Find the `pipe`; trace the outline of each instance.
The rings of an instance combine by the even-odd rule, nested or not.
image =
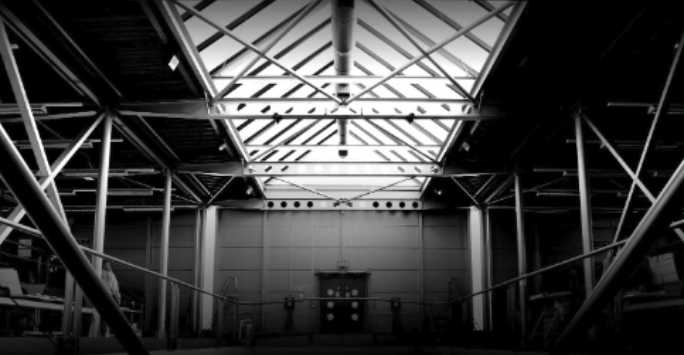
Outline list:
[[[95,273],[88,260],[79,247],[75,239],[59,214],[45,195],[18,151],[12,144],[11,139],[0,125],[0,159],[4,162],[0,167],[0,173],[6,184],[26,210],[34,224],[42,231],[46,241],[62,261],[67,269],[71,273],[102,317],[110,327],[126,351],[130,354],[149,354],[129,324],[110,293],[100,279]]]
[[[171,198],[172,178],[172,172],[167,169],[165,180],[164,205],[162,216],[160,251],[160,273],[168,277],[168,263],[169,251],[170,229]],[[166,279],[162,278],[159,284],[158,324],[158,338],[163,339],[167,336],[166,331],[167,294],[167,284]]]
[[[586,161],[581,113],[577,112],[574,117],[578,177],[578,185],[580,205],[581,233],[582,249],[583,253],[589,253],[593,248],[593,233],[591,209],[591,191],[586,166]],[[584,287],[586,298],[590,294],[593,288],[594,280],[594,275],[593,260],[588,258],[583,260]]]
[[[348,76],[350,73],[352,60],[351,56],[354,45],[353,30],[356,21],[354,0],[332,0],[331,8],[332,14],[333,47],[335,52],[334,59],[334,64],[336,75],[341,76]],[[347,134],[348,130],[347,125],[348,117],[337,118],[340,145],[347,145]],[[337,97],[344,101],[350,97],[349,82],[340,82],[335,85]],[[338,151],[340,157],[344,158],[349,153],[345,148]]]
[[[112,113],[106,113],[105,121],[103,122],[101,151],[100,158],[100,168],[98,174],[98,180],[95,215],[93,231],[93,249],[100,252],[104,251],[108,189],[111,151],[112,123]],[[92,336],[99,335],[100,323],[100,315],[96,313],[92,317],[93,326],[90,328],[96,333]],[[92,262],[95,272],[98,276],[102,276],[102,259],[97,258],[93,258]]]
[[[517,257],[517,261],[518,277],[527,273],[527,262],[524,217],[522,195],[522,191],[519,173],[514,173],[515,201],[516,233]],[[527,334],[527,278],[521,278],[518,283],[518,293],[520,324],[520,335],[523,342]]]
[[[341,76],[348,76],[350,72],[352,60],[351,53],[354,46],[353,30],[356,20],[354,8],[355,4],[355,0],[332,0],[331,8],[332,12],[333,47],[335,51],[334,64],[336,75]],[[350,94],[348,82],[336,83],[336,93],[339,98],[348,98]]]

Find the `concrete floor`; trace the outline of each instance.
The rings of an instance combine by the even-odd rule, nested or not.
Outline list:
[[[250,347],[234,346],[230,347],[210,348],[214,343],[215,339],[180,339],[179,344],[181,349],[175,351],[157,350],[150,350],[152,354],[192,355],[190,354],[211,355],[312,355],[316,354],[331,355],[373,354],[388,355],[409,355],[413,354],[430,355],[479,355],[492,354],[497,355],[520,354],[529,355],[544,354],[540,352],[519,352],[508,350],[476,349],[468,349],[453,347],[443,347],[425,346],[418,349],[411,346],[363,345],[261,345]],[[39,355],[55,353],[53,346],[45,337],[0,337],[0,355]],[[118,342],[115,338],[99,338],[95,339],[81,338],[81,354],[99,354],[124,355]],[[144,337],[143,341],[147,349],[163,349],[166,344],[156,339]]]
[[[325,347],[319,346],[295,347],[230,347],[203,349],[194,349],[170,351],[152,351],[151,354],[193,355],[191,354],[210,355],[310,355],[318,354],[331,355],[368,354],[393,355],[409,355],[413,354],[434,355],[504,355],[513,354],[530,355],[543,354],[536,352],[517,352],[505,350],[477,349],[465,349],[444,347],[416,349],[415,348],[395,346],[374,346],[368,347],[334,346]],[[122,352],[115,355],[124,355]]]

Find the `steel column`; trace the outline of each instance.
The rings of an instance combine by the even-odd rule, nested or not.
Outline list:
[[[165,276],[168,276],[169,235],[170,231],[171,197],[172,179],[172,172],[167,170],[165,178],[164,204],[161,227],[160,258],[160,273]],[[162,339],[166,337],[167,287],[167,279],[161,279],[159,286],[158,320],[158,338]]]
[[[98,174],[98,183],[96,195],[96,207],[94,219],[93,236],[93,240],[92,245],[93,249],[99,252],[104,252],[104,244],[106,224],[106,217],[108,190],[108,184],[111,150],[112,120],[112,113],[107,113],[102,126],[102,134],[100,158],[100,168]],[[97,337],[100,333],[100,315],[94,312],[92,319],[90,337]],[[102,259],[93,257],[92,260],[94,270],[97,275],[101,277],[102,271]]]
[[[577,158],[578,182],[580,205],[582,248],[583,253],[589,253],[593,248],[593,231],[591,209],[591,196],[589,182],[589,177],[586,170],[586,160],[584,148],[584,138],[583,134],[581,113],[577,112],[574,117],[575,137]],[[591,258],[583,259],[583,268],[585,297],[588,297],[593,288],[594,282],[594,274],[593,261]]]
[[[592,292],[563,331],[556,344],[559,349],[567,348],[568,342],[575,333],[590,320],[590,316],[601,309],[612,297],[621,286],[623,281],[627,279],[633,269],[647,252],[650,246],[649,242],[660,236],[658,232],[668,227],[674,217],[678,214],[682,195],[682,186],[684,182],[684,160],[679,165],[658,196],[655,202],[644,215],[613,261],[608,267]]]
[[[125,350],[132,354],[148,354],[141,341],[130,326],[111,295],[94,271],[85,255],[79,250],[79,246],[59,213],[44,194],[20,154],[12,144],[11,139],[0,125],[0,159],[4,162],[0,167],[0,173],[4,181],[27,211],[35,225],[41,230],[46,240],[82,288],[85,294],[105,320],[119,340]]]
[[[484,263],[485,267],[485,281],[484,288],[487,289],[493,286],[493,269],[492,250],[493,252],[492,235],[491,215],[489,207],[484,207],[484,239],[485,259]],[[486,320],[486,330],[490,331],[490,332],[494,330],[493,325],[493,304],[492,293],[487,293],[486,298],[485,310]]]
[[[520,276],[527,273],[526,241],[525,236],[524,216],[522,196],[522,192],[519,173],[514,173],[515,199],[516,234],[517,256],[518,275]],[[527,300],[527,279],[520,279],[518,283],[518,291],[520,319],[520,333],[521,339],[525,338],[527,334],[527,314],[526,310]]]
[[[470,260],[470,274],[471,288],[473,293],[479,292],[485,288],[486,270],[485,262],[486,258],[485,232],[484,225],[485,221],[482,207],[474,206],[469,208],[469,226],[468,230],[469,238]],[[485,315],[486,311],[486,300],[485,296],[473,297],[471,302],[473,329],[481,331],[486,329],[486,319]]]
[[[201,288],[201,267],[202,263],[201,258],[201,248],[203,212],[201,208],[196,208],[195,225],[194,246],[193,281],[193,285],[197,288]],[[199,306],[200,294],[196,291],[193,290],[192,297],[192,310],[191,314],[192,324],[192,330],[198,334],[201,328],[199,326]]]

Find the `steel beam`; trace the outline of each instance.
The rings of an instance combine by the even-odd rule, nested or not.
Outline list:
[[[425,50],[426,55],[432,54],[451,42],[464,35],[470,31],[513,5],[512,3],[507,3],[470,24],[459,31],[433,46]],[[367,93],[371,91],[405,70],[407,68],[424,59],[424,55],[418,55],[404,64],[398,67],[388,75],[382,79],[369,86],[345,102],[347,104],[357,100]]]
[[[611,300],[613,296],[622,286],[622,282],[629,278],[630,273],[646,254],[653,240],[662,234],[658,233],[664,228],[668,228],[675,216],[679,215],[679,209],[681,205],[682,189],[684,182],[684,161],[682,161],[661,191],[655,202],[644,215],[625,243],[622,249],[605,271],[592,292],[584,302],[558,338],[556,345],[558,349],[566,349],[576,332],[589,322],[593,314],[602,309],[605,304]]]
[[[42,141],[23,83],[9,40],[4,21],[0,21],[0,54],[14,95],[18,105],[29,140],[31,142],[33,154],[39,169],[39,174],[50,175],[51,171]],[[47,193],[59,211],[64,215],[56,186],[53,181],[47,188]]]
[[[104,118],[104,115],[100,115],[92,124],[85,128],[71,144],[69,147],[64,150],[51,166],[51,174],[40,178],[39,184],[44,190],[63,169],[70,160]],[[11,211],[8,217],[9,220],[17,223],[21,221],[25,214],[23,206],[19,205]],[[8,237],[12,230],[12,229],[7,226],[0,226],[0,245]]]
[[[165,178],[164,207],[162,217],[160,251],[160,273],[165,276],[168,276],[168,268],[169,246],[171,215],[171,200],[172,172],[167,170]],[[158,321],[157,336],[161,339],[166,338],[167,287],[167,279],[161,278],[159,286]]]
[[[184,56],[192,69],[197,79],[201,84],[206,94],[210,98],[214,98],[217,93],[217,89],[194,44],[191,42],[189,34],[176,8],[170,0],[157,0],[156,3],[172,30],[176,39],[180,46]],[[231,121],[220,120],[219,124],[225,131],[232,142],[237,148],[240,154],[241,159],[248,159],[241,142],[239,136],[232,125]],[[209,113],[216,109],[211,105],[205,104],[206,109],[205,113]],[[218,125],[211,121],[212,126],[220,136]],[[193,8],[192,11],[197,11]]]
[[[264,46],[261,50],[264,54],[271,50],[276,45],[295,27],[320,4],[321,0],[311,0],[304,10],[298,13],[297,16],[290,21],[285,28],[274,37],[271,42]],[[220,91],[212,98],[215,100],[221,99],[228,94],[228,93],[237,82],[242,79],[261,58],[258,54],[250,62],[245,65],[241,71],[232,78],[230,80],[221,91]]]
[[[401,179],[389,184],[375,188],[353,196],[344,200],[349,201],[356,200],[369,195],[373,194],[377,192],[383,191],[389,188],[409,180],[416,178],[412,176],[409,177]]]
[[[175,0],[160,0],[173,11],[175,11],[171,5],[172,2],[194,15],[210,26],[236,41],[258,54],[259,56],[293,76],[334,102],[341,103],[339,99],[333,96],[290,68],[285,65],[277,59],[265,53],[255,46],[236,35],[235,33],[215,23],[199,12],[183,3]]]
[[[444,77],[448,78],[457,90],[459,94],[471,102],[475,99],[454,79],[450,75],[430,54],[426,53],[425,49],[412,37],[402,25],[397,22],[397,15],[390,12],[384,7],[373,0],[369,0],[369,2],[385,19],[391,23],[393,27],[399,31],[421,54],[422,56],[426,58],[441,72]],[[465,36],[472,39],[471,36],[475,36],[467,32]],[[456,30],[461,30],[461,27],[457,27]],[[424,7],[424,4],[420,5]]]
[[[278,114],[278,117],[283,120],[296,119],[327,119],[343,117],[356,118],[368,120],[379,120],[406,119],[410,118],[416,121],[440,119],[478,122],[476,121],[493,120],[503,118],[501,115],[477,114],[416,114],[412,115],[406,114],[377,114],[370,112],[360,112],[359,110],[357,114],[343,113],[314,113],[310,114],[306,113],[296,114]],[[176,111],[152,111],[120,110],[119,114],[126,116],[141,116],[153,118],[168,119],[205,120],[217,120],[217,121],[229,119],[238,120],[274,120],[274,114],[233,114],[229,113],[219,114],[207,114],[206,111],[197,113]]]
[[[111,156],[112,114],[106,113],[102,128],[102,142],[100,156],[100,163],[96,196],[96,210],[94,215],[93,236],[92,246],[94,250],[101,253],[104,252],[104,247],[106,228],[106,216],[108,189],[110,160]],[[91,337],[99,336],[100,330],[100,316],[97,312],[93,314],[91,329]],[[102,259],[93,257],[92,262],[95,273],[100,278],[102,274]]]
[[[124,349],[131,354],[148,354],[141,341],[137,336],[107,289],[91,267],[89,261],[81,251],[62,216],[51,204],[45,195],[18,151],[13,146],[9,137],[0,125],[0,157],[4,163],[0,167],[0,173],[4,181],[27,211],[31,219],[41,232],[53,250],[62,261],[67,269],[74,277],[92,303],[105,320],[121,343]]]
[[[614,158],[623,169],[630,177],[641,190],[644,195],[653,203],[655,201],[655,197],[652,193],[641,180],[634,171],[633,171],[607,138],[606,138],[598,128],[586,115],[582,114],[582,117],[584,121],[590,128],[593,132],[599,139],[604,147],[605,146]]]
[[[482,87],[501,54],[511,34],[524,10],[527,5],[527,0],[523,1],[517,1],[515,7],[512,11],[510,18],[508,16],[503,29],[499,34],[492,50],[487,57],[483,66],[471,89],[471,95],[476,96],[479,94]],[[501,12],[499,15],[503,15]]]
[[[577,112],[574,117],[575,135],[577,160],[578,180],[581,226],[582,250],[584,254],[589,253],[593,248],[593,228],[592,219],[590,182],[586,167],[586,160],[584,146],[584,137],[583,133],[581,113]],[[583,269],[585,297],[589,296],[593,288],[594,282],[594,272],[593,261],[591,258],[583,259]]]
[[[142,153],[158,165],[164,169],[171,170],[171,165],[159,156],[144,140],[139,137],[118,117],[114,117],[114,127],[118,129],[121,134]],[[187,194],[199,204],[202,200],[177,174],[173,174],[173,179],[180,190]]]
[[[68,51],[74,54],[76,58],[89,73],[98,78],[97,80],[102,83],[102,86],[107,88],[107,93],[111,94],[110,99],[117,100],[121,98],[122,94],[114,84],[84,51],[80,47],[64,28],[59,23],[47,10],[41,3],[39,0],[31,0],[38,10],[38,11],[45,19],[45,23],[49,24],[52,35],[58,38],[65,43]]]
[[[675,48],[675,53],[672,60],[664,86],[659,99],[655,115],[650,126],[635,172],[636,176],[639,177],[645,165],[645,160],[650,148],[657,127],[661,119],[669,109],[670,98],[672,85],[680,64],[682,53],[684,49],[684,31],[682,31],[680,39]],[[619,222],[612,241],[617,241],[620,237],[626,216],[630,206],[634,193],[636,182],[633,180],[630,187]]]
[[[7,8],[5,4],[0,4],[0,13],[4,20],[25,43],[30,47],[60,76],[64,79],[66,83],[79,93],[97,105],[100,105],[100,100],[91,88],[85,85],[71,69],[56,55],[26,26],[10,11]]]
[[[211,205],[211,203],[215,201],[228,187],[231,184],[235,177],[234,176],[230,176],[226,182],[216,191],[206,203],[206,205]]]
[[[315,189],[304,186],[278,177],[273,177],[273,179],[278,180],[292,186],[302,190],[304,190],[323,197],[329,199],[337,201],[338,199],[328,194]]]
[[[510,185],[514,178],[513,175],[509,175],[501,184],[496,187],[494,191],[490,194],[488,196],[485,200],[485,204],[491,204],[494,199],[498,196]]]
[[[519,175],[516,171],[514,175],[515,199],[516,234],[517,260],[518,276],[524,275],[527,271],[526,237],[525,232],[522,189]],[[520,279],[518,283],[518,291],[520,336],[523,341],[527,335],[527,279]]]
[[[467,197],[473,202],[474,206],[480,206],[480,203],[473,195],[461,182],[457,180],[457,178],[452,176],[451,178],[452,180]]]

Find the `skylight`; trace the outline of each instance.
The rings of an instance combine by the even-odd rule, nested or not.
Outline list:
[[[353,44],[345,74],[341,74],[336,64],[334,34],[336,0],[263,0],[206,1],[174,0],[167,13],[182,25],[189,42],[194,46],[198,69],[206,75],[218,113],[232,117],[224,122],[242,151],[246,169],[254,176],[267,198],[330,198],[343,200],[361,198],[419,198],[430,178],[440,175],[445,152],[460,131],[464,119],[471,116],[473,98],[477,97],[483,82],[524,5],[516,1],[383,0],[356,0],[353,12]],[[340,87],[346,85],[349,95],[341,95]]]

